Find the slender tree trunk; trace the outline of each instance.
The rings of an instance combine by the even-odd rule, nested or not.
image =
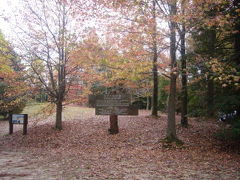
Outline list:
[[[58,101],[60,102],[57,102],[56,107],[56,117],[55,128],[59,130],[62,130],[62,112],[63,106],[62,105],[62,101]]]
[[[185,24],[183,24],[182,27],[182,29],[180,33],[181,49],[180,51],[181,55],[181,63],[182,77],[182,81],[181,98],[181,124],[183,127],[187,127],[188,125],[187,109],[188,101],[187,83],[186,63],[186,58],[185,41],[185,36],[186,32],[185,28]]]
[[[167,140],[171,142],[171,141],[175,141],[177,138],[176,134],[175,119],[175,110],[176,90],[176,77],[177,79],[176,70],[176,22],[175,22],[172,20],[170,20],[170,48],[171,68],[170,87],[169,99],[168,104],[168,112],[167,131]],[[170,15],[172,16],[176,15],[176,1],[171,1],[171,4],[169,4],[170,11]]]
[[[158,79],[157,66],[155,62],[153,65],[153,90],[152,105],[152,116],[158,116]]]
[[[238,70],[239,72],[240,62],[240,31],[239,33],[240,26],[240,22],[239,18],[235,18],[234,22],[235,26],[234,25],[234,30],[238,30],[238,33],[234,33],[233,38],[234,52],[233,59],[236,63],[238,66]],[[239,0],[234,0],[233,3],[233,5],[237,8],[239,8],[240,7],[240,3]],[[237,108],[237,112],[240,117],[240,103]],[[235,9],[234,14],[236,16],[237,16],[237,12]]]
[[[239,18],[235,18],[234,22],[235,26],[234,24],[234,30],[238,31],[236,34],[235,32],[233,36],[234,50],[234,55],[233,60],[238,64],[236,65],[240,65],[240,31],[239,33],[240,26],[240,22]],[[240,7],[240,3],[239,0],[234,0],[233,3],[233,5],[237,8],[239,8]],[[236,16],[237,16],[237,12],[236,9],[234,13],[235,15]]]
[[[65,41],[66,22],[65,16],[66,16],[65,4],[63,2],[62,9],[62,23],[58,24],[62,27],[59,30],[59,40],[61,43],[60,42],[59,54],[59,58],[58,77],[58,87],[56,109],[57,107],[56,116],[56,129],[62,130],[62,116],[63,102],[65,94],[66,86],[66,80],[65,82],[66,74],[65,70],[66,60],[66,51],[65,46],[66,48]]]
[[[211,80],[209,76],[207,83],[207,113],[208,117],[213,117],[214,115],[214,83],[212,79]]]
[[[147,96],[146,101],[146,110],[148,110],[149,106],[149,98]]]
[[[149,96],[147,96],[147,101],[146,110],[150,110],[151,109],[151,105],[150,107],[151,103],[151,97]]]
[[[176,75],[172,74],[170,80],[170,91],[168,105],[168,113],[167,130],[167,139],[170,141],[175,141],[173,140],[177,139],[176,133],[175,120],[175,109],[176,91]]]
[[[158,58],[157,51],[157,42],[156,35],[157,37],[156,20],[156,7],[155,0],[153,0],[153,18],[154,22],[153,27],[153,66],[152,70],[153,74],[153,89],[152,106],[152,116],[158,116],[158,76],[157,59]]]
[[[211,75],[209,75],[207,79],[207,116],[209,117],[213,117],[214,115],[214,82],[211,77],[213,76]],[[210,58],[216,56],[214,52],[217,50],[215,49],[216,43],[216,30],[214,29],[210,29],[212,30],[208,30],[209,46],[209,54]]]

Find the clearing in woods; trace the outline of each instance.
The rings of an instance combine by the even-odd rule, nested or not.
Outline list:
[[[8,122],[4,121],[0,121],[0,179],[21,179],[19,180],[34,179],[42,180],[51,179],[55,180],[84,179],[142,179],[146,180],[167,179],[230,179],[232,180],[240,178],[240,156],[239,152],[231,152],[212,136],[220,127],[219,122],[192,119],[189,121],[190,125],[189,129],[182,128],[178,124],[177,131],[178,137],[184,142],[183,146],[172,145],[172,147],[159,141],[165,137],[166,121],[166,116],[162,113],[158,119],[147,116],[151,113],[147,111],[140,111],[139,116],[119,116],[119,123],[120,133],[115,135],[108,135],[109,121],[108,116],[94,116],[94,109],[69,106],[64,110],[64,129],[60,131],[53,130],[54,122],[53,117],[35,124],[29,119],[28,135],[22,136],[22,127],[15,125],[13,135],[8,135]],[[177,117],[177,125],[179,122],[179,117]]]

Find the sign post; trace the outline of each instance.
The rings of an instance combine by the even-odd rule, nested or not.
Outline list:
[[[28,116],[28,114],[12,114],[11,116],[10,114],[9,123],[9,134],[12,134],[13,132],[13,125],[16,124],[22,124],[23,126],[23,135],[26,135],[27,133]]]
[[[110,117],[110,124],[109,133],[112,134],[116,134],[119,132],[118,121],[118,115],[138,115],[138,109],[132,105],[131,104],[130,95],[124,94],[108,94],[106,95],[95,95],[97,96],[90,95],[89,98],[90,106],[96,107],[95,108],[95,114],[98,115],[109,115]]]
[[[119,133],[118,120],[118,116],[116,115],[110,115],[110,126],[109,130],[108,130],[110,134],[115,134]]]

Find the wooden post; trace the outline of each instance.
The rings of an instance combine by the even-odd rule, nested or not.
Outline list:
[[[109,133],[111,134],[115,134],[119,133],[118,120],[118,116],[116,115],[110,115],[110,126]]]
[[[12,119],[12,115],[9,115],[9,134],[13,134],[13,126]]]
[[[27,129],[28,119],[28,115],[27,113],[24,117],[23,131],[23,135],[27,135]]]

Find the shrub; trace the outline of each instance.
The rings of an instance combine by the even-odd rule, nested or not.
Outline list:
[[[5,116],[3,117],[7,118],[9,114],[17,114],[21,113],[26,105],[27,99],[26,101],[26,97],[16,97],[16,98],[9,100],[10,99],[6,99],[0,102],[0,115]]]
[[[226,141],[240,141],[240,119],[239,117],[234,120],[232,122],[231,120],[231,124],[229,128],[221,130],[218,133],[217,131],[216,137],[221,140]]]

